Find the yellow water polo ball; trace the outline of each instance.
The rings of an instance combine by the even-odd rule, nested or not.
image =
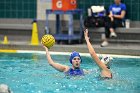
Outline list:
[[[52,47],[55,43],[55,39],[52,35],[48,34],[46,35],[44,35],[41,40],[41,43],[48,48]]]

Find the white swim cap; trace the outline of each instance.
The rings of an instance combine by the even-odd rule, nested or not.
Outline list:
[[[10,93],[9,87],[5,84],[0,84],[0,93]]]
[[[108,64],[113,58],[109,56],[103,56],[101,60],[104,64]]]

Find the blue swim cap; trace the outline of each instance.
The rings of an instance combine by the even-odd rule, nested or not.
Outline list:
[[[82,63],[82,60],[80,54],[77,52],[76,51],[72,52],[72,54],[70,55],[70,59],[69,60],[72,65],[72,59],[77,56],[80,57]]]

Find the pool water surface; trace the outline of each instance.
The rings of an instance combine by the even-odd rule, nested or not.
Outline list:
[[[98,67],[91,58],[90,56],[82,56],[83,61],[81,65],[81,68],[92,71],[88,74],[84,76],[74,77],[66,77],[63,73],[56,70],[50,66],[48,65],[45,54],[37,53],[0,53],[0,83],[4,83],[8,85],[14,93],[129,93],[139,93],[140,89],[140,58],[134,58],[118,57],[114,57],[110,65],[111,65],[111,70],[113,74],[113,79],[107,80],[100,80],[99,77],[99,73],[100,71]],[[69,55],[60,55],[54,54],[56,55],[52,55],[53,60],[56,62],[66,65],[71,66],[69,62]]]

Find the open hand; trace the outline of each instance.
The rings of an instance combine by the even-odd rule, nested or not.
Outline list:
[[[88,29],[85,29],[84,33],[85,39],[85,40],[89,39],[88,34]]]

